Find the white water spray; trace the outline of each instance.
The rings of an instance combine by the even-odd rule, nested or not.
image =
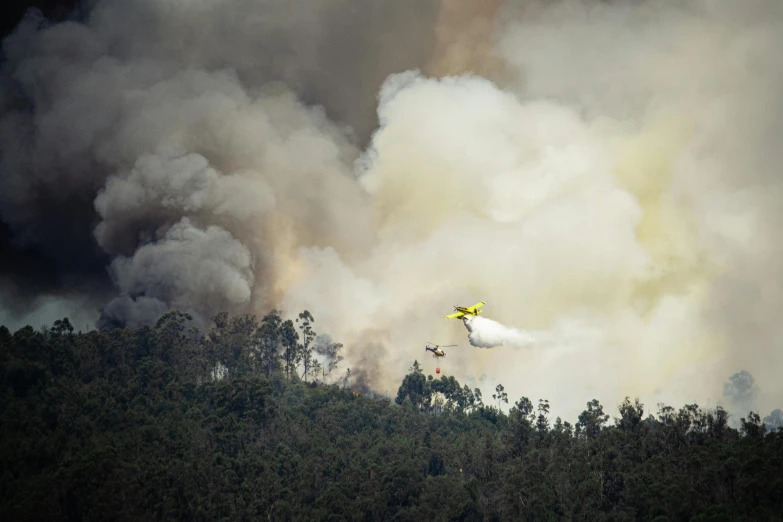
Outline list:
[[[463,322],[469,333],[468,338],[471,345],[480,348],[492,348],[500,346],[510,346],[516,348],[531,347],[534,343],[534,338],[527,332],[509,327],[490,319],[475,316],[463,318]]]

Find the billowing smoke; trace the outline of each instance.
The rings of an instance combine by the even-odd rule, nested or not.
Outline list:
[[[647,404],[715,401],[725,377],[744,367],[757,378],[759,410],[780,407],[783,327],[774,314],[783,306],[783,243],[780,239],[783,89],[783,6],[777,0],[660,2],[507,0],[489,2],[345,0],[275,2],[271,0],[132,1],[100,0],[85,24],[65,23],[43,28],[32,18],[5,41],[0,100],[0,215],[17,251],[34,249],[51,262],[56,276],[41,279],[79,306],[96,286],[104,325],[142,324],[169,307],[184,308],[206,320],[215,311],[264,313],[276,306],[289,315],[310,309],[323,332],[344,345],[345,365],[360,370],[361,384],[392,395],[414,358],[467,382],[487,374],[487,382],[502,383],[510,397],[549,398],[553,413],[575,418],[590,398],[598,398],[609,409],[626,395],[638,395]],[[463,325],[441,318],[456,304],[465,306],[480,299],[492,304],[492,320],[528,333],[544,349],[480,350],[461,345],[435,364],[423,350],[428,339],[452,345],[465,338]],[[18,280],[23,263],[13,262],[0,281]],[[5,286],[11,308],[30,294]]]
[[[622,396],[637,394],[647,403],[716,405],[724,378],[742,364],[763,384],[757,400],[761,411],[771,411],[781,394],[780,326],[771,311],[783,304],[783,272],[775,261],[783,245],[773,230],[781,217],[777,198],[783,187],[775,166],[783,159],[771,140],[783,138],[779,90],[783,85],[783,70],[773,49],[783,44],[783,8],[774,1],[666,4],[658,2],[508,2],[502,5],[489,41],[493,55],[504,61],[502,84],[494,76],[460,75],[438,79],[412,71],[390,76],[379,93],[379,128],[359,162],[360,182],[371,197],[378,238],[363,259],[348,261],[336,250],[314,248],[303,252],[300,276],[289,286],[284,304],[329,315],[333,334],[350,345],[366,328],[385,328],[390,334],[383,353],[384,385],[391,390],[414,356],[458,378],[485,374],[504,385],[510,396],[547,397],[557,413],[575,417],[584,406],[583,396],[597,397],[611,409]],[[492,303],[492,320],[527,333],[546,349],[476,350],[461,345],[436,364],[422,354],[425,339],[453,345],[463,337],[462,325],[441,318],[454,304],[465,306],[480,299]]]
[[[469,333],[468,337],[471,345],[480,348],[492,348],[500,346],[507,346],[515,348],[528,347],[534,345],[534,338],[528,333],[514,328],[510,328],[493,320],[478,316],[463,318],[463,322]]]
[[[121,294],[103,308],[102,325],[144,323],[163,309],[182,306],[205,318],[221,308],[232,313],[271,306],[280,295],[280,282],[296,270],[295,249],[302,245],[333,246],[347,256],[364,248],[364,198],[350,167],[377,122],[376,93],[387,74],[428,63],[432,50],[439,0],[367,1],[277,2],[273,0],[228,0],[187,2],[98,0],[84,23],[46,24],[34,9],[3,43],[4,62],[0,76],[0,242],[27,255],[0,267],[15,286],[2,285],[3,306],[16,316],[29,312],[31,298],[44,294],[102,293],[99,299],[72,299],[93,308],[105,303],[105,291],[112,286]],[[46,271],[25,268],[31,258],[44,260]]]

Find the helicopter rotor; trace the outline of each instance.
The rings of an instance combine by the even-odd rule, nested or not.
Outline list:
[[[455,347],[458,345],[438,345],[434,343],[430,342],[427,342],[427,344],[431,345],[436,348],[449,347]]]

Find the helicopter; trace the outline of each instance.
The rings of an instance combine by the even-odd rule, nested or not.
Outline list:
[[[429,341],[425,347],[425,351],[430,351],[433,353],[433,357],[437,358],[439,357],[443,357],[447,354],[439,348],[446,347],[453,347],[458,345],[449,345],[441,346],[430,342]]]

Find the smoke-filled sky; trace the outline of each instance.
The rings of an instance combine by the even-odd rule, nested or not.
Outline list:
[[[3,43],[4,61],[0,75],[0,210],[3,259],[0,265],[1,320],[7,324],[51,321],[65,314],[103,326],[147,324],[169,308],[187,309],[205,320],[218,311],[263,314],[276,306],[289,316],[309,308],[317,330],[345,344],[346,364],[364,368],[373,388],[392,395],[415,358],[434,371],[423,343],[459,344],[439,363],[442,373],[489,390],[501,382],[512,400],[549,398],[553,413],[573,420],[592,397],[612,409],[625,395],[638,396],[654,412],[656,403],[716,405],[727,377],[744,368],[760,388],[754,400],[763,415],[783,403],[781,329],[783,240],[779,236],[783,117],[783,4],[776,0],[627,1],[289,0],[99,0],[83,21],[47,24],[31,13]],[[483,348],[470,345],[465,324],[442,316],[481,300],[486,301],[483,317],[539,342]]]

